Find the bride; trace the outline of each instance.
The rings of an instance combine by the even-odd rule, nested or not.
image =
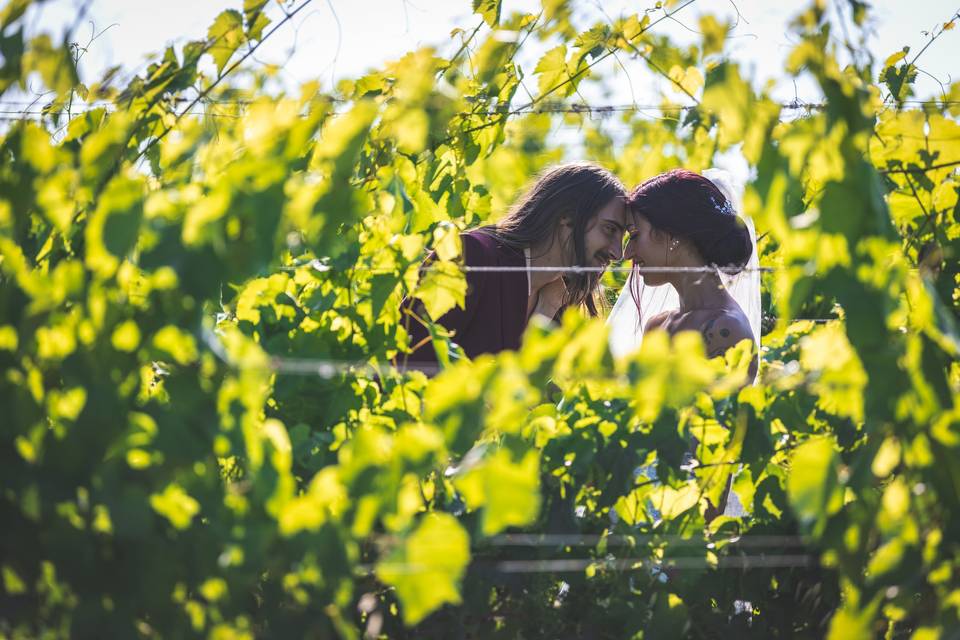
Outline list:
[[[758,370],[761,309],[759,268],[754,227],[750,219],[740,215],[740,191],[726,171],[709,169],[702,175],[683,169],[675,169],[647,180],[630,194],[627,205],[634,220],[628,220],[629,239],[623,257],[633,261],[633,268],[608,319],[611,352],[618,357],[637,350],[645,332],[660,329],[672,334],[693,329],[701,334],[709,357],[719,356],[744,339],[752,340],[755,355],[749,369],[749,380],[754,380]],[[731,494],[731,478],[716,507],[710,504],[706,516],[708,522],[719,514],[741,516],[745,511],[735,494]]]
[[[740,206],[739,190],[725,170],[709,169],[703,175],[678,168],[647,180],[630,194],[627,206],[634,219],[628,226],[629,238],[623,258],[633,260],[633,268],[609,317],[611,351],[617,357],[638,349],[645,332],[661,328],[672,335],[683,330],[696,330],[702,335],[709,358],[721,355],[744,339],[751,339],[758,354],[760,327],[760,282],[754,229],[751,221],[737,214]],[[756,376],[758,361],[755,357],[749,372],[752,381]]]

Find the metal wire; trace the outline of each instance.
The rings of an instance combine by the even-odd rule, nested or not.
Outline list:
[[[813,567],[818,565],[817,556],[807,554],[764,555],[765,554],[720,557],[713,562],[706,558],[690,557],[675,557],[662,560],[652,560],[648,558],[568,559],[540,560],[507,560],[494,563],[493,569],[500,573],[562,573],[582,572],[591,567],[620,571],[662,571],[668,569],[739,569],[743,570],[765,568],[792,568]],[[436,566],[424,563],[385,562],[378,565],[366,564],[358,565],[357,571],[364,575],[373,575],[377,567],[392,573],[411,574],[436,572]]]
[[[530,272],[571,273],[601,273],[608,272],[629,273],[635,271],[642,273],[716,273],[717,271],[735,273],[759,271],[768,272],[787,269],[787,267],[777,267],[763,266],[754,268],[730,269],[709,266],[697,267],[644,267],[623,266],[601,267],[572,266],[560,267],[538,266],[480,266],[460,265],[456,263],[445,263],[467,273]],[[340,271],[382,274],[390,274],[398,272],[396,268],[358,266],[339,268],[315,260],[305,263],[280,267],[280,271],[295,271],[306,266],[320,272]],[[444,271],[447,267],[424,265],[418,268],[424,271]]]
[[[324,379],[332,379],[342,375],[365,375],[369,377],[383,377],[389,374],[399,374],[413,372],[419,372],[429,375],[436,375],[443,370],[438,364],[412,361],[407,363],[376,366],[364,361],[342,361],[326,359],[289,358],[280,356],[269,356],[266,365],[260,366],[246,364],[241,367],[230,357],[216,333],[205,327],[201,332],[201,339],[216,357],[229,366],[250,370],[259,369],[285,375],[315,376]]]
[[[805,548],[804,541],[798,536],[753,534],[748,534],[713,540],[706,540],[675,535],[638,534],[634,535],[620,534],[603,535],[597,534],[572,534],[512,533],[501,534],[479,539],[476,548],[493,547],[594,547],[602,543],[611,548],[626,546],[668,544],[672,547],[695,547],[704,546],[708,549],[715,549],[717,545],[734,544],[741,548],[772,548],[776,549]],[[388,546],[398,543],[402,540],[398,535],[380,535],[372,540],[379,545]]]
[[[300,359],[280,357],[271,357],[269,361],[269,369],[277,373],[288,375],[300,375],[317,376],[324,379],[329,379],[342,375],[353,375],[364,374],[370,377],[381,377],[389,372],[402,373],[418,371],[428,375],[435,375],[443,371],[439,366],[431,363],[410,361],[406,364],[395,365],[391,364],[378,367],[362,361],[353,362],[316,359]]]
[[[511,108],[509,104],[480,110],[457,112],[458,116],[497,115],[514,115],[536,113],[578,114],[605,114],[644,111],[658,111],[668,113],[681,112],[702,108],[698,105],[639,104],[607,104],[593,105],[585,103],[543,102],[536,105]],[[827,108],[827,103],[794,100],[789,102],[782,102],[776,105],[785,110],[822,110]],[[906,100],[901,104],[923,107],[927,106],[940,107],[960,105],[960,101],[952,100]],[[88,110],[118,106],[115,102],[107,100],[99,100],[78,106],[71,113],[83,113]],[[248,106],[260,101],[239,99],[229,100],[207,99],[201,103],[212,105]],[[15,106],[24,105],[28,107],[37,106],[37,101],[0,100],[0,106]],[[335,103],[345,103],[350,101],[326,95],[325,99]],[[48,115],[68,112],[64,109],[59,111],[42,111],[37,113]],[[6,113],[26,113],[22,111],[6,111]],[[185,98],[173,102],[187,102]]]
[[[283,375],[318,377],[327,381],[345,375],[363,375],[374,378],[418,372],[431,376],[441,373],[444,369],[438,364],[405,359],[405,355],[397,356],[399,362],[376,365],[366,361],[349,361],[318,358],[295,358],[280,356],[268,356],[266,363],[262,366],[245,364],[240,366],[230,358],[215,332],[205,328],[201,333],[202,342],[223,362],[233,368],[252,369],[260,369]],[[838,320],[831,318],[797,318],[794,322],[811,322],[819,324],[826,324]]]
[[[697,569],[708,568],[731,569],[774,568],[790,568],[815,566],[818,562],[815,556],[803,554],[793,555],[757,555],[727,556],[718,558],[715,564],[704,558],[678,557],[657,561],[641,558],[621,558],[604,560],[586,559],[532,560],[520,560],[502,561],[495,566],[497,570],[504,573],[581,572],[592,566],[622,571],[675,568],[680,569]]]
[[[671,548],[698,547],[713,550],[721,543],[736,544],[738,548],[762,549],[766,548],[782,552],[773,554],[762,552],[722,556],[714,562],[699,556],[672,557],[659,560],[638,557],[574,558],[527,560],[504,560],[493,563],[493,569],[500,573],[550,573],[581,572],[592,566],[596,568],[619,571],[716,568],[722,569],[789,568],[817,566],[817,556],[803,553],[781,553],[788,549],[806,549],[803,540],[797,536],[773,535],[745,535],[710,541],[675,535],[606,535],[550,534],[502,534],[476,540],[473,551],[494,547],[594,547],[602,542],[608,547],[669,544]],[[422,563],[384,562],[377,566],[395,573],[412,574],[435,570],[435,568]],[[399,544],[403,539],[392,534],[374,537],[373,542],[384,548]],[[358,566],[360,572],[372,574],[376,568],[371,563]],[[474,561],[483,563],[485,559],[481,556]],[[436,551],[443,553],[442,542]]]

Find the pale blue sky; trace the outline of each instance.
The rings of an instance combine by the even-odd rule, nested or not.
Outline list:
[[[449,33],[453,27],[473,27],[479,20],[470,13],[470,0],[316,0],[265,45],[257,57],[265,61],[284,61],[283,76],[290,85],[319,78],[328,88],[333,77],[354,76],[425,43],[451,47]],[[242,0],[91,0],[88,15],[99,31],[115,23],[93,43],[81,63],[82,80],[92,82],[110,65],[121,64],[128,69],[140,67],[146,54],[162,50],[166,45],[203,37],[214,17],[225,8],[240,8]],[[791,16],[808,3],[764,0],[734,0],[743,17],[730,47],[735,58],[752,66],[757,80],[774,77],[783,79],[782,62],[791,45],[786,26]],[[881,60],[906,43],[916,51],[927,41],[922,32],[930,30],[960,9],[960,0],[883,0],[875,4],[871,49]],[[677,14],[677,21],[666,20],[655,28],[682,41],[698,37],[687,28],[696,28],[698,15],[708,13],[732,17],[735,4],[729,0],[700,0]],[[939,39],[924,55],[921,66],[945,82],[958,71],[955,60],[960,59],[960,27]],[[609,16],[633,13],[653,6],[653,0],[582,0],[579,4],[586,25],[602,17],[600,7]],[[82,0],[49,0],[34,24],[59,32],[63,25],[74,20]],[[639,65],[627,65],[635,96],[640,103],[658,80]],[[532,10],[539,4],[530,0],[503,0],[503,12]],[[922,75],[917,82],[923,97],[933,96],[940,90],[934,81]],[[626,103],[632,99],[625,81],[611,98]],[[785,99],[794,97],[793,83],[784,83],[779,92]],[[85,23],[76,34],[81,42],[88,40],[91,27]],[[810,86],[799,86],[800,98],[817,98],[809,95]],[[287,51],[296,43],[296,49],[288,60]]]
[[[471,0],[315,0],[257,51],[258,61],[282,63],[281,82],[292,92],[301,83],[317,79],[328,90],[336,79],[354,77],[423,45],[434,45],[448,54],[459,45],[449,37],[453,27],[472,29],[480,20],[470,12]],[[77,19],[77,7],[87,3],[89,12],[75,36],[83,44],[90,38],[92,20],[98,32],[105,29],[80,62],[81,81],[93,83],[112,65],[121,65],[128,73],[144,69],[146,56],[168,46],[204,37],[210,23],[224,9],[242,7],[242,0],[115,0],[48,0],[30,20],[35,27],[59,34]],[[742,17],[727,48],[733,58],[744,64],[757,86],[768,79],[778,79],[773,95],[786,102],[796,97],[805,102],[819,101],[819,91],[808,78],[795,83],[782,72],[784,59],[792,47],[787,25],[791,18],[810,3],[766,0],[699,0],[676,14],[676,20],[664,20],[654,28],[681,43],[696,42],[698,17],[707,12],[732,21],[738,8]],[[929,39],[922,32],[932,30],[960,10],[960,0],[881,0],[875,3],[869,43],[871,52],[880,61],[906,44],[917,52]],[[670,83],[649,71],[644,62],[623,58],[625,73],[610,58],[603,63],[613,79],[600,89],[585,85],[580,92],[593,104],[655,104],[661,89],[672,90]],[[946,84],[960,79],[955,60],[960,60],[960,27],[944,34],[924,54],[920,66]],[[577,25],[585,28],[604,18],[641,12],[654,6],[655,0],[579,0]],[[558,125],[552,139],[566,148],[568,159],[582,159],[582,135],[576,126]],[[735,149],[715,159],[716,164],[733,172],[741,180],[748,178],[746,162]],[[920,98],[940,97],[940,87],[932,78],[920,74],[916,84]],[[503,12],[536,11],[540,4],[535,0],[503,0]],[[624,126],[609,120],[604,127],[616,142],[628,133]],[[521,61],[530,74],[542,50],[531,49]],[[272,17],[282,17],[274,1],[270,3]],[[836,17],[836,0],[830,0],[830,13]],[[536,92],[536,79],[528,78],[531,92]],[[643,111],[643,117],[657,118],[659,113]],[[676,93],[675,98],[685,104],[685,97]],[[838,4],[846,10],[846,0]]]

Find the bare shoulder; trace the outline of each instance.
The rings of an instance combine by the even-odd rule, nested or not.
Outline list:
[[[728,310],[717,313],[706,320],[702,326],[701,331],[707,348],[708,356],[712,358],[723,354],[730,348],[736,345],[745,339],[753,340],[753,333],[748,320],[742,312]]]

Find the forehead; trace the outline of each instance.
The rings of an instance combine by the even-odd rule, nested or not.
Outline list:
[[[628,210],[627,217],[627,223],[635,227],[644,229],[651,226],[647,217],[632,208]]]
[[[604,221],[614,223],[623,228],[628,221],[625,203],[619,198],[614,198],[600,209],[597,213],[597,217],[598,221]]]

